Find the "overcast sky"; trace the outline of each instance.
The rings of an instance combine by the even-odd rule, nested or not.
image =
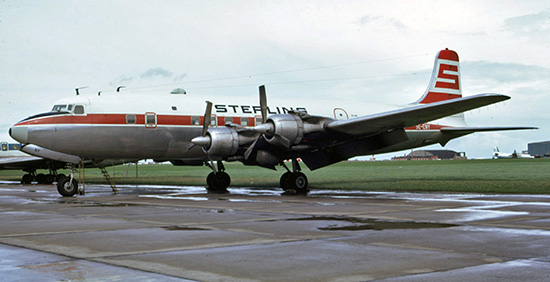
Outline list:
[[[83,95],[95,95],[99,91],[113,90],[119,85],[142,90],[166,92],[177,87],[184,87],[190,95],[221,95],[250,96],[252,104],[257,100],[257,85],[267,85],[269,97],[360,100],[374,103],[403,104],[416,101],[423,93],[429,80],[435,54],[446,47],[457,51],[461,61],[463,96],[489,92],[503,93],[512,97],[510,101],[468,112],[466,116],[469,126],[538,126],[538,131],[479,133],[451,141],[445,148],[458,151],[465,151],[469,157],[490,157],[495,146],[506,152],[526,150],[527,143],[550,140],[548,123],[550,116],[548,105],[550,86],[550,2],[546,1],[134,1],[40,1],[4,0],[0,5],[0,140],[8,140],[7,130],[12,124],[29,115],[49,110],[56,99],[74,95],[74,88],[84,86]]]

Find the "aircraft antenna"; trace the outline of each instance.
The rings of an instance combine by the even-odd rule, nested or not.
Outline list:
[[[75,88],[76,93],[77,97],[80,93],[79,92],[80,89],[84,89],[90,87],[88,86],[84,86],[86,87],[81,87]]]
[[[116,91],[119,92],[120,92],[121,87],[122,88],[126,88],[126,86],[120,86],[118,87],[117,87]]]

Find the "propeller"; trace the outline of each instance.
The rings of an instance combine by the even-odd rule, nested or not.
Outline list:
[[[208,101],[206,101],[206,105],[207,104],[203,120],[203,126],[201,136],[196,137],[191,140],[193,144],[193,146],[189,148],[189,150],[195,146],[196,145],[202,146],[204,151],[206,151],[206,147],[208,147],[209,146],[211,142],[211,138],[207,136],[208,129],[211,123],[211,118],[212,102]]]
[[[272,123],[266,123],[267,119],[267,97],[265,87],[265,85],[261,85],[259,88],[259,99],[262,118],[262,124],[256,126],[250,129],[253,131],[261,134],[245,152],[244,155],[245,159],[249,159],[253,153],[255,153],[259,148],[266,147],[267,143],[263,135],[273,135],[275,130]]]
[[[211,138],[207,135],[209,127],[211,123],[212,102],[206,100],[206,104],[207,104],[203,120],[203,125],[202,132],[201,136],[195,137],[190,141],[194,144],[191,148],[197,145],[201,146],[208,159],[208,162],[214,173],[217,173],[217,170],[212,159],[208,153],[207,149],[211,143]]]

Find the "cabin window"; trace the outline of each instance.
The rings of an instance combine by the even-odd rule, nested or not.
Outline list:
[[[127,116],[126,114],[126,123],[129,124],[136,124],[136,115],[132,114],[128,114]]]
[[[145,116],[146,127],[149,128],[156,128],[157,124],[156,115],[155,113],[146,113]]]
[[[8,149],[8,144],[6,143],[2,143],[1,146],[2,151],[7,151]]]
[[[200,125],[200,117],[198,116],[192,116],[191,119],[191,124],[194,125]]]
[[[146,117],[146,123],[149,124],[155,124],[156,122],[156,116],[153,114],[147,114]]]
[[[233,118],[231,117],[225,117],[224,120],[224,124],[226,125],[232,123],[233,123]]]
[[[213,126],[216,126],[217,124],[217,117],[214,115],[212,115],[211,120],[211,124],[209,125]]]
[[[248,126],[249,124],[249,119],[247,118],[241,118],[240,121],[241,123],[240,124],[244,126]]]
[[[262,123],[262,118],[260,117],[256,117],[255,120],[255,125],[263,124]]]
[[[74,108],[74,114],[76,114],[80,115],[85,114],[84,106],[82,105],[76,105]]]
[[[69,111],[73,111],[72,110],[74,106],[75,105],[68,105],[68,106],[67,110]]]

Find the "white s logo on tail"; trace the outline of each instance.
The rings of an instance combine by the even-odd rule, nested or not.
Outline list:
[[[454,99],[462,97],[462,94],[460,84],[460,70],[458,54],[454,51],[447,49],[438,52],[435,62],[431,80],[425,93],[415,104],[426,104],[446,100]]]

